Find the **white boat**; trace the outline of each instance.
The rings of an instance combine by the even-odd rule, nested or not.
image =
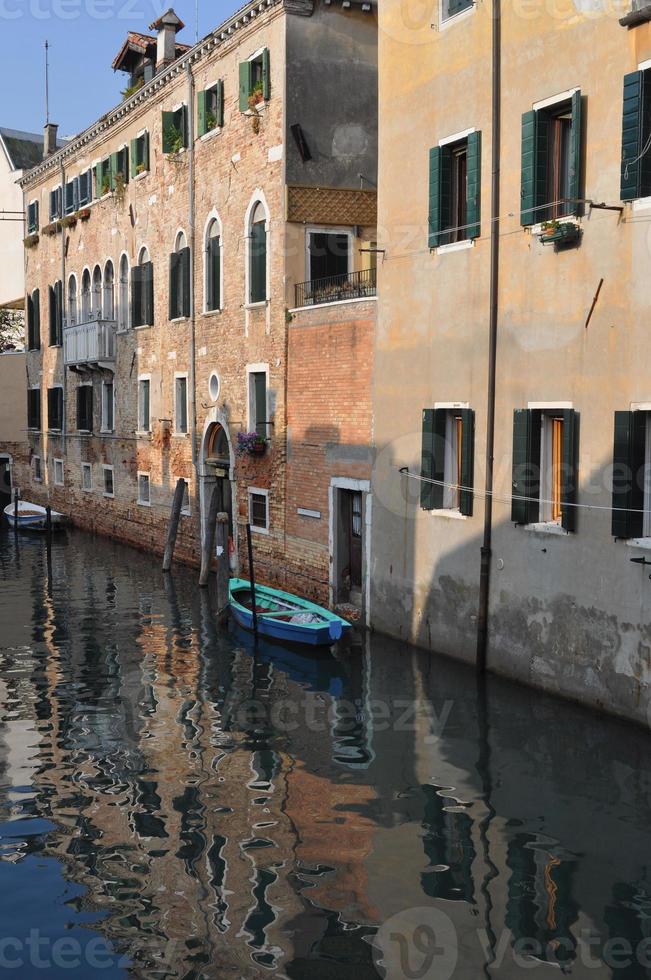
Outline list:
[[[23,500],[18,500],[18,516],[16,520],[15,510],[16,504],[12,502],[4,508],[4,513],[7,520],[12,527],[17,524],[20,529],[42,531],[46,529],[46,510],[43,506]],[[62,525],[65,515],[55,511],[51,511],[52,528]]]

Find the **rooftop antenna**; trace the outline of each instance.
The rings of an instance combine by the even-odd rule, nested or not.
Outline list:
[[[45,42],[45,112],[46,120],[45,118],[46,125],[49,124],[49,66],[48,59],[49,43],[47,39]]]
[[[199,37],[199,0],[195,0],[195,43],[198,43]]]

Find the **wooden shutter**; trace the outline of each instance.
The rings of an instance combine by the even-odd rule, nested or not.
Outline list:
[[[116,187],[116,180],[119,170],[119,152],[113,152],[109,158],[109,176],[110,188],[113,192]]]
[[[154,320],[153,263],[149,262],[142,265],[143,273],[142,291],[143,299],[143,323],[147,325],[154,325]]]
[[[95,163],[95,199],[102,197],[102,162]]]
[[[251,85],[250,80],[251,76],[250,71],[250,61],[240,63],[239,68],[239,106],[240,112],[246,112],[250,107],[248,102],[251,89]]]
[[[181,304],[180,315],[189,317],[191,312],[191,257],[190,248],[186,246],[180,253],[181,295]]]
[[[214,110],[217,121],[217,126],[221,128],[224,124],[224,84],[223,80],[219,80],[216,85],[215,102]]]
[[[163,153],[167,153],[171,152],[172,144],[172,132],[175,125],[175,113],[170,111],[162,111],[162,147]]]
[[[63,285],[61,281],[57,281],[54,288],[55,296],[55,326],[56,344],[61,346],[63,337]]]
[[[180,253],[175,251],[170,254],[169,261],[169,320],[175,319],[180,315],[179,310],[179,281],[180,259]]]
[[[469,488],[460,491],[460,512],[466,516],[472,516],[473,511],[474,461],[474,411],[470,409],[464,409],[460,411],[462,430],[461,463],[460,467],[462,487]]]
[[[40,289],[35,289],[32,295],[33,303],[34,333],[34,345],[33,349],[37,350],[40,349],[41,344],[40,337]]]
[[[259,436],[266,439],[267,433],[267,407],[266,374],[263,372],[255,372],[252,376],[254,387],[255,430]]]
[[[644,470],[647,415],[643,412],[617,411],[614,416],[613,480],[611,530],[614,537],[624,539],[643,536],[644,481]]]
[[[640,196],[640,163],[639,158],[642,147],[642,132],[644,75],[642,71],[635,71],[624,76],[623,87],[622,155],[620,189],[620,199],[624,201],[634,199]]]
[[[197,126],[198,136],[200,137],[206,134],[207,130],[207,111],[208,113],[207,102],[208,92],[205,90],[197,92]]]
[[[264,220],[252,224],[250,242],[250,303],[262,302],[266,300],[266,232]]]
[[[216,310],[220,308],[221,302],[220,290],[221,286],[221,250],[220,239],[217,237],[212,237],[208,239],[207,261],[207,308],[210,310]]]
[[[439,186],[439,209],[440,231],[439,244],[443,245],[449,243],[451,239],[450,235],[445,233],[445,229],[449,229],[451,224],[452,172],[452,151],[450,146],[443,146],[441,150],[440,175]]]
[[[536,523],[539,518],[541,412],[528,409],[515,409],[514,413],[513,434],[512,479],[512,500],[511,519],[517,524]]]
[[[581,176],[582,128],[582,106],[581,91],[579,90],[573,93],[571,100],[571,118],[569,160],[569,184],[568,197],[573,200],[572,211],[577,214],[582,214],[583,210],[582,205],[575,202],[582,197]]]
[[[142,270],[142,266],[133,266],[131,272],[131,326],[134,328],[143,325],[142,314],[142,297],[143,293]]]
[[[446,410],[424,409],[422,418],[421,476],[427,481],[438,481],[437,483],[421,482],[421,508],[428,510],[440,508],[443,502],[444,489],[445,445],[447,414]]]
[[[578,415],[573,409],[567,409],[562,411],[563,426],[561,489],[561,523],[564,530],[572,532],[576,530],[578,513],[576,506],[565,506],[569,505],[576,505],[578,494]]]
[[[268,101],[270,97],[270,87],[271,83],[270,74],[270,53],[268,48],[265,48],[262,53],[262,75],[263,97],[265,101]]]
[[[142,158],[138,162],[142,163],[145,171],[148,171],[150,166],[149,161],[149,132],[147,131],[141,136],[142,142]]]
[[[59,387],[48,389],[48,429],[59,430],[62,428],[62,389]]]
[[[430,149],[429,154],[429,199],[428,222],[428,245],[430,249],[435,248],[439,245],[441,224],[440,211],[440,180],[441,158],[441,150],[438,146]]]
[[[521,162],[521,225],[525,226],[534,224],[538,220],[535,209],[537,204],[536,191],[536,164],[537,160],[536,133],[536,112],[532,110],[524,113],[522,117]]]
[[[481,131],[468,134],[467,145],[467,168],[466,221],[467,225],[466,238],[471,239],[478,238],[480,234],[480,216],[481,204],[480,200],[481,180]]]
[[[56,320],[57,313],[56,308],[56,295],[54,287],[50,286],[48,288],[48,306],[49,328],[49,346],[52,346],[56,345],[56,333],[57,335]]]
[[[138,154],[137,150],[138,146],[138,139],[132,139],[130,142],[130,176],[132,180],[137,174]]]
[[[27,328],[28,350],[35,350],[34,313],[34,303],[32,297],[28,295],[26,299],[27,317]]]
[[[187,147],[189,140],[188,121],[187,112],[187,108],[184,104],[176,111],[177,126],[181,133],[183,147]]]

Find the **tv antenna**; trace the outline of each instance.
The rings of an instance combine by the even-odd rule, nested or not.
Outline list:
[[[49,124],[49,66],[48,59],[49,43],[47,39],[45,42],[45,118],[46,125]]]

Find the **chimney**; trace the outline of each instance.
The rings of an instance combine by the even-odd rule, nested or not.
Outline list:
[[[157,30],[157,48],[156,69],[157,73],[176,59],[176,33],[185,26],[170,7],[160,18],[151,24],[149,30]]]
[[[47,158],[55,152],[57,148],[57,138],[58,124],[54,123],[47,123],[44,128],[43,153],[43,159]]]

